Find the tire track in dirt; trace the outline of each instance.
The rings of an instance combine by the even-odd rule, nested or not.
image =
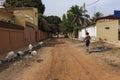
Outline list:
[[[65,51],[65,49],[68,50],[68,53],[66,57],[66,65],[70,65],[70,63],[69,62],[73,63],[74,66],[76,66],[76,68],[73,68],[74,71],[77,69],[77,72],[73,74],[70,74],[70,72],[68,72],[68,75],[72,76],[72,75],[74,75],[72,80],[76,79],[75,80],[82,80],[82,78],[84,73],[84,78],[85,80],[96,80],[96,78],[93,75],[89,75],[90,73],[89,71],[87,71],[87,69],[80,63],[80,61],[74,56],[73,53],[76,54],[76,51],[73,51],[73,48],[69,47],[68,45],[65,45],[66,46],[65,49],[63,48],[64,50],[63,51]],[[66,71],[69,71],[73,69],[69,69],[70,66],[67,66],[67,67],[69,70]],[[70,61],[69,59],[71,59]],[[73,73],[72,71],[71,73]],[[71,48],[71,49],[70,48]],[[69,49],[69,50],[68,49]],[[76,74],[77,73],[77,74]],[[82,75],[82,76],[81,75]]]
[[[65,65],[66,63],[65,57],[65,53],[63,53],[63,49],[65,46],[64,45],[66,44],[58,44],[60,45],[56,45],[52,51],[52,61],[50,70],[50,74],[48,76],[46,80],[73,80],[69,74],[67,74],[67,71],[65,70],[67,70]]]
[[[90,75],[86,76],[87,78],[89,76],[89,79],[87,80],[119,80],[120,78],[118,75],[116,75],[111,71],[107,69],[107,66],[106,68],[102,66],[96,64],[95,61],[85,54],[86,52],[83,50],[82,49],[78,50],[74,47],[73,46],[69,46],[73,49],[72,50],[70,49],[69,51],[71,55],[76,61],[77,62],[78,62],[81,67],[82,67],[83,71],[89,74]],[[82,80],[81,78],[80,80]],[[74,51],[76,52],[73,52]]]
[[[95,61],[94,61],[88,57],[85,57],[88,55],[82,55],[86,53],[84,51],[82,52],[79,51],[75,48],[69,45],[69,43],[64,43],[66,44],[60,44],[55,46],[54,49],[53,54],[54,52],[54,57],[53,61],[56,61],[54,62],[53,63],[51,68],[51,72],[50,72],[52,76],[55,76],[50,79],[53,80],[58,80],[56,79],[61,80],[119,80],[116,76],[112,77],[111,78],[111,73],[113,72],[107,72],[107,70],[104,70],[106,69],[100,67],[99,65],[95,64]],[[62,71],[60,70],[61,68],[65,70]],[[64,57],[61,56],[65,55],[64,56]],[[59,66],[57,64],[58,62]],[[55,58],[60,58],[58,59]],[[53,68],[58,68],[56,69]],[[61,75],[62,73],[62,77]],[[83,61],[84,60],[86,61]],[[62,68],[63,67],[65,68]],[[61,77],[58,77],[59,76]]]
[[[26,68],[15,76],[16,77],[10,80],[119,80],[120,80],[120,77],[116,75],[118,74],[113,74],[113,72],[106,67],[98,65],[89,55],[86,55],[86,52],[82,49],[81,48],[79,49],[70,44],[69,42],[64,39],[58,39],[48,42],[48,46],[47,44],[41,52],[40,50],[37,59],[41,58],[44,60],[40,63],[36,62],[30,64],[31,66],[27,68]],[[14,75],[16,74],[11,74]],[[3,78],[2,80],[4,80]],[[9,80],[11,79],[7,79]]]

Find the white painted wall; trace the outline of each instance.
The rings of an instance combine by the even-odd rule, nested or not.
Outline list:
[[[0,0],[0,8],[4,8],[4,6],[3,6],[5,1],[7,0]]]
[[[96,37],[96,27],[97,26],[93,25],[86,28],[86,29],[89,34],[94,41]],[[83,40],[84,39],[86,35],[85,34],[85,28],[83,29],[80,31],[79,31],[78,35],[80,40]]]

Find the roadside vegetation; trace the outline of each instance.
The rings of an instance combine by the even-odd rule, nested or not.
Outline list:
[[[96,23],[96,19],[103,16],[104,15],[100,12],[96,12],[91,19],[90,14],[89,16],[88,11],[82,6],[74,5],[76,6],[73,6],[69,9],[71,10],[66,11],[68,12],[62,16],[62,23],[60,25],[60,30],[64,33],[62,34],[67,34],[74,35],[72,36],[77,38],[78,36],[78,31],[81,30],[81,29],[86,27],[92,24]]]
[[[86,7],[76,5],[72,6],[65,14],[64,13],[61,19],[60,17],[55,15],[47,16],[44,15],[45,7],[45,6],[42,2],[41,0],[6,0],[6,3],[3,5],[6,7],[14,7],[12,8],[19,7],[34,7],[38,8],[38,25],[40,30],[51,33],[58,34],[60,33],[69,35],[76,38],[78,37],[78,31],[92,24],[95,24],[96,23],[96,19],[103,16],[104,15],[100,12],[96,12],[91,18],[90,15],[89,16],[88,11],[84,8]]]

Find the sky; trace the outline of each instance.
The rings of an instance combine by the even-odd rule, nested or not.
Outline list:
[[[83,6],[84,2],[86,4],[86,8],[88,12],[88,14],[92,17],[95,12],[100,12],[104,14],[104,16],[112,14],[114,14],[114,10],[120,10],[120,0],[42,0],[42,2],[45,6],[46,7],[45,10],[44,15],[48,16],[55,15],[61,17],[62,17],[63,14],[67,14],[66,13],[71,7],[75,5],[82,6]],[[92,4],[93,3],[95,4]]]

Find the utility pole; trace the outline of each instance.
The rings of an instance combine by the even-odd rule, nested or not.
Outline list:
[[[87,32],[85,24],[85,6],[86,6],[84,1],[83,10],[84,8],[84,14],[83,12],[84,17],[84,21],[82,22],[84,22],[83,26],[85,29],[85,34]],[[96,0],[96,1],[89,4],[86,5],[89,6],[90,6],[95,4],[99,2],[101,0]],[[96,7],[94,8],[94,12],[95,14]]]
[[[84,21],[82,22],[84,22],[83,26],[85,29],[85,35],[87,32],[85,24],[85,1],[83,7],[84,12],[83,16],[84,14],[83,18],[84,16]]]
[[[94,8],[94,15],[96,12],[96,5]]]

